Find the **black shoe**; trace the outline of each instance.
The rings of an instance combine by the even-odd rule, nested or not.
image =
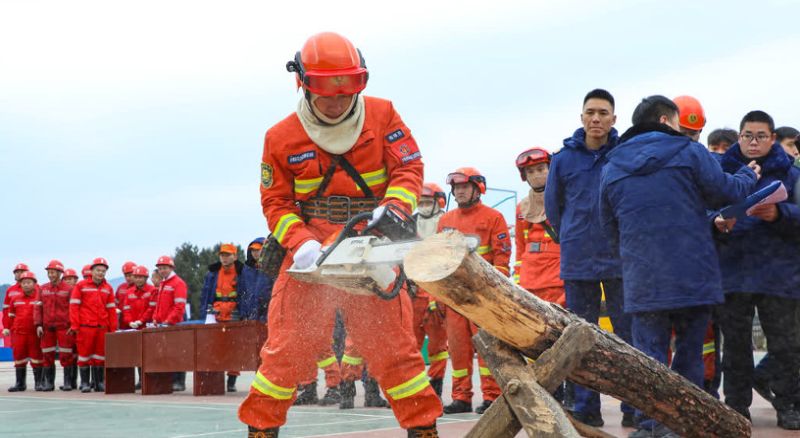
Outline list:
[[[279,428],[258,429],[252,426],[248,426],[248,433],[247,438],[278,438]]]
[[[323,398],[319,400],[317,404],[321,406],[327,406],[339,404],[341,401],[341,395],[338,387],[332,387],[327,389],[326,393]]]
[[[228,376],[227,377],[227,392],[237,392],[236,383],[237,379],[237,375],[230,375]]]
[[[633,412],[623,412],[623,414],[621,422],[622,427],[628,428],[632,428],[637,427],[638,423],[636,420],[635,415]]]
[[[494,401],[487,400],[483,400],[482,404],[475,408],[475,413],[482,415],[491,405]]]
[[[91,392],[92,386],[90,380],[90,367],[86,366],[81,366],[83,367],[79,367],[80,377],[80,388],[79,388],[82,393],[86,393]]]
[[[407,438],[437,438],[439,437],[437,429],[435,424],[431,426],[421,427],[417,427],[411,428],[407,430],[408,433]]]
[[[365,398],[364,407],[366,408],[370,407],[385,408],[389,407],[389,403],[381,397],[379,385],[375,379],[369,376],[364,382],[365,392]]]
[[[181,392],[186,390],[185,383],[186,376],[186,372],[175,372],[173,380],[173,392]]]
[[[439,378],[437,379],[432,379],[430,380],[430,384],[433,389],[439,398],[441,399],[442,392],[443,386],[443,379]]]
[[[800,412],[794,409],[788,409],[786,410],[781,410],[777,411],[777,425],[781,428],[787,430],[800,430]]]
[[[737,412],[746,418],[747,420],[752,422],[750,414],[749,409],[748,407],[741,406],[733,406],[729,405],[729,407]]]
[[[775,400],[775,396],[773,392],[770,387],[770,381],[769,376],[766,372],[755,369],[753,375],[753,388],[760,396],[766,400],[771,403]]]
[[[13,386],[8,388],[8,392],[19,392],[27,390],[26,384],[26,380],[27,366],[25,367],[19,367],[15,368],[16,376],[16,384]]]
[[[93,384],[92,385],[92,389],[96,392],[105,392],[104,377],[104,366],[95,366],[90,368],[93,375],[92,380]]]
[[[39,367],[33,369],[34,381],[34,385],[35,391],[40,392],[44,390],[43,373],[43,368]]]
[[[43,368],[43,381],[42,388],[43,386],[43,391],[47,392],[54,391],[55,387],[55,366],[51,366],[49,367]]]
[[[339,405],[339,409],[354,409],[354,399],[356,392],[355,383],[351,381],[342,381],[340,385],[340,390],[341,400]]]
[[[444,414],[470,413],[472,412],[471,403],[459,400],[455,400],[449,405],[445,406],[443,410]]]
[[[593,414],[580,412],[573,412],[572,416],[576,420],[584,424],[594,427],[603,427],[604,423],[602,416],[600,413]]]
[[[63,368],[63,385],[58,387],[62,391],[70,391],[76,389],[72,385],[72,377],[73,367],[69,366]]]
[[[306,385],[298,385],[298,391],[299,393],[293,404],[295,406],[313,405],[318,402],[317,387],[317,382],[315,381]]]
[[[78,377],[79,375],[78,370],[78,366],[76,365],[72,365],[71,367],[70,365],[71,371],[71,385],[73,389],[77,389],[78,387]]]

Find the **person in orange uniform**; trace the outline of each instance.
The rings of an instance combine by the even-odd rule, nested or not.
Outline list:
[[[563,280],[560,279],[560,249],[554,232],[546,217],[544,207],[544,191],[549,170],[550,154],[544,149],[536,147],[526,150],[517,157],[516,164],[522,180],[530,186],[529,194],[517,205],[516,216],[516,257],[514,277],[515,282],[541,299],[566,307],[566,301]]]
[[[121,319],[121,325],[122,329],[133,329],[138,330],[143,329],[149,320],[145,318],[152,296],[156,293],[156,289],[147,283],[149,275],[148,269],[144,266],[135,266],[131,273],[132,283],[119,298],[120,301],[118,305],[122,308]],[[140,366],[137,369],[139,379],[135,386],[135,389],[141,389],[142,373]]]
[[[444,377],[447,361],[449,357],[447,346],[447,334],[444,316],[445,308],[441,306],[425,291],[414,285],[407,290],[412,298],[414,313],[413,326],[418,348],[422,348],[426,334],[428,338],[428,356],[430,364],[428,371],[431,385],[437,394],[441,398]],[[418,235],[423,239],[436,233],[439,221],[444,213],[446,194],[439,185],[429,182],[424,184],[417,210],[415,217]]]
[[[333,315],[336,308],[341,310],[347,333],[369,365],[370,371],[386,394],[401,427],[407,429],[409,437],[437,437],[435,422],[441,414],[441,403],[429,383],[424,363],[404,315],[411,314],[411,303],[406,293],[385,301],[373,296],[354,295],[328,286],[305,283],[292,278],[284,272],[293,264],[299,269],[313,268],[320,255],[321,241],[341,230],[352,215],[373,211],[373,217],[380,216],[388,203],[409,213],[415,209],[422,183],[423,165],[416,141],[389,101],[360,95],[367,83],[368,74],[363,57],[350,41],[336,33],[321,33],[310,37],[287,67],[295,76],[302,95],[296,111],[267,131],[261,167],[262,207],[272,234],[288,253],[275,284],[268,317],[269,338],[261,353],[262,362],[248,396],[239,408],[239,419],[248,425],[250,437],[276,437],[294,397],[297,384],[312,375],[316,367],[316,356],[328,349],[335,318],[313,318],[309,315]]]
[[[69,334],[77,334],[77,347],[78,357],[77,361],[80,375],[80,391],[84,393],[91,391],[104,392],[105,333],[117,331],[118,321],[113,287],[104,279],[109,266],[107,260],[101,257],[94,259],[90,266],[92,278],[83,280],[77,283],[71,292],[69,316],[70,322]]]
[[[72,287],[61,278],[64,268],[63,264],[57,260],[51,260],[46,268],[47,276],[50,281],[42,286],[40,292],[42,304],[40,308],[42,313],[40,317],[44,331],[41,341],[41,346],[43,354],[43,365],[44,391],[53,391],[55,386],[55,360],[56,348],[58,351],[59,359],[64,373],[62,391],[69,391],[73,389],[72,382],[76,379],[77,371],[74,352],[75,342],[74,336],[66,334],[69,328],[69,303]]]
[[[8,316],[3,320],[4,336],[11,335],[14,364],[16,373],[16,384],[8,389],[9,392],[26,391],[26,370],[29,361],[33,370],[35,386],[36,391],[43,391],[42,354],[40,346],[40,339],[43,333],[40,317],[41,313],[41,303],[38,291],[36,277],[32,272],[25,270],[19,275],[19,293],[14,296],[8,309]]]
[[[457,230],[464,234],[478,236],[480,242],[476,252],[503,274],[508,275],[511,250],[511,244],[507,223],[500,212],[481,203],[480,196],[486,193],[486,180],[476,168],[462,167],[449,174],[446,181],[451,187],[451,192],[459,207],[446,213],[441,218],[438,225],[438,231]],[[448,344],[453,370],[453,402],[443,409],[446,414],[472,412],[472,375],[474,350],[471,337],[477,333],[477,326],[449,307],[446,311],[446,321]],[[500,394],[500,389],[480,356],[478,356],[483,403],[475,409],[475,413],[482,414]]]

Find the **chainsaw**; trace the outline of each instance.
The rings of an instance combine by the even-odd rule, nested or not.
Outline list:
[[[398,296],[404,285],[411,282],[407,279],[402,266],[404,256],[421,241],[417,233],[415,220],[403,210],[392,204],[387,204],[380,216],[372,222],[373,212],[360,213],[354,216],[347,222],[335,241],[323,251],[316,263],[307,269],[296,269],[293,265],[287,272],[306,274],[312,273],[316,276],[325,277],[349,278],[354,280],[371,279],[369,290],[381,299],[390,300]],[[473,251],[478,245],[478,239],[472,236],[467,236],[468,246]],[[369,223],[359,230],[358,226],[365,221]]]

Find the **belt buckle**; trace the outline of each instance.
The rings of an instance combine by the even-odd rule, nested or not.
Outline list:
[[[327,218],[328,222],[342,224],[347,223],[351,216],[351,199],[346,196],[338,196],[334,195],[328,197],[327,200],[328,207]],[[337,220],[332,216],[331,209],[333,203],[338,203],[337,207],[340,205],[346,207],[346,213],[343,219]]]

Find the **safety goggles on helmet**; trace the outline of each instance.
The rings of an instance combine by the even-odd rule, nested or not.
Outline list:
[[[446,180],[446,184],[450,185],[471,182],[478,184],[485,183],[486,181],[484,177],[480,175],[469,176],[463,173],[457,172],[448,174]]]
[[[519,168],[527,167],[536,164],[544,162],[549,163],[550,160],[549,155],[546,151],[537,148],[533,148],[520,154],[516,159],[516,166]]]
[[[288,71],[297,73],[302,83],[303,88],[314,94],[321,96],[350,95],[358,93],[364,90],[367,84],[368,78],[368,73],[366,67],[359,67],[336,70],[312,71],[305,71],[301,58],[301,53],[297,52],[294,61],[287,62],[287,69]]]

